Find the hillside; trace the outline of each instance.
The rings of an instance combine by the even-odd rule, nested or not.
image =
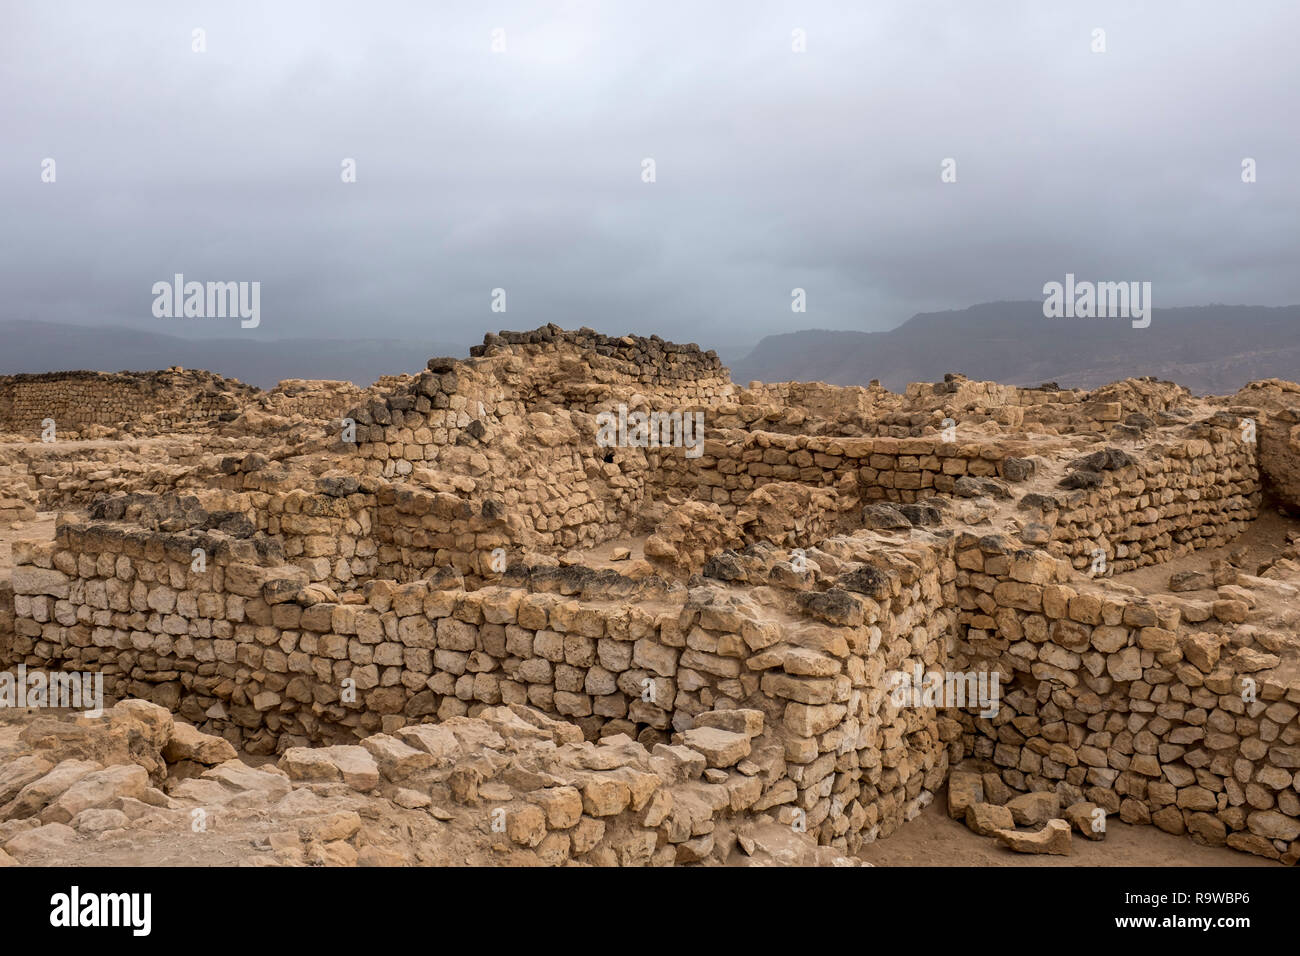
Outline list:
[[[733,381],[822,381],[835,384],[865,384],[873,378],[898,391],[911,381],[932,381],[953,370],[977,379],[1022,384],[1056,381],[1062,385],[1090,388],[1131,376],[1151,375],[1180,382],[1196,392],[1221,394],[1235,391],[1251,379],[1300,377],[1300,306],[1279,307],[1221,306],[1156,309],[1150,328],[1135,329],[1124,319],[1046,319],[1040,301],[986,303],[963,310],[918,315],[886,333],[810,330],[764,338],[747,357],[732,364]]]

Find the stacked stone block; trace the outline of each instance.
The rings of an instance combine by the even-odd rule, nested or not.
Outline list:
[[[705,443],[703,456],[695,460],[665,451],[652,451],[651,460],[656,470],[652,480],[655,488],[690,493],[725,507],[742,505],[754,489],[771,482],[798,482],[820,487],[849,488],[866,501],[914,502],[937,493],[952,493],[960,477],[1022,477],[1013,472],[1008,473],[1005,464],[1021,448],[1017,443],[944,441],[937,438],[847,438],[756,432],[718,432]]]
[[[1209,439],[1192,439],[1147,447],[1133,463],[1117,470],[1099,472],[1102,482],[1098,487],[1055,495],[1056,511],[1049,504],[1041,517],[1054,528],[1053,536],[1077,569],[1091,568],[1099,553],[1104,555],[1110,571],[1118,572],[1165,562],[1196,549],[1218,547],[1235,539],[1258,514],[1261,501],[1261,485],[1254,444],[1242,441],[1237,430],[1216,428]]]
[[[684,600],[649,603],[584,600],[512,587],[442,590],[433,582],[370,581],[362,603],[335,600],[274,548],[220,534],[165,534],[112,525],[64,523],[53,546],[23,545],[13,580],[16,624],[10,657],[36,667],[99,670],[106,674],[110,693],[150,698],[258,753],[396,728],[428,719],[449,720],[497,704],[526,704],[573,721],[590,737],[626,732],[650,744],[696,731],[694,718],[709,711],[750,706],[767,715],[772,730],[756,748],[765,768],[755,805],[798,812],[825,843],[846,846],[890,831],[920,810],[943,780],[949,748],[936,713],[893,706],[881,688],[887,669],[943,664],[950,618],[943,610],[944,576],[956,573],[950,562],[925,549],[852,580],[857,591],[834,588],[807,597],[792,618],[775,620],[743,593],[719,588],[694,588]],[[844,560],[870,561],[870,541],[845,546]],[[210,555],[201,572],[191,562],[196,546]]]
[[[964,639],[953,656],[960,666],[999,671],[1007,688],[996,718],[957,713],[970,753],[992,763],[1007,784],[1016,790],[1056,790],[1069,803],[1088,800],[1127,823],[1153,824],[1167,831],[1293,863],[1300,857],[1300,680],[1283,676],[1277,642],[1232,627],[1246,616],[1246,604],[1226,597],[1213,602],[1160,602],[1081,582],[1041,552],[1015,550],[997,537],[961,534],[955,544]]]
[[[87,425],[115,427],[151,418],[160,429],[213,419],[222,414],[237,412],[240,404],[258,393],[256,389],[205,371],[172,370],[156,372],[133,372],[111,373],[80,371],[0,376],[0,430],[39,437],[45,419],[53,419],[58,430],[73,431]]]

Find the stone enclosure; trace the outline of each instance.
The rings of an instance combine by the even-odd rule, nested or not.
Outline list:
[[[433,754],[432,728],[535,719],[539,738],[621,754],[623,769],[699,785],[667,808],[628,777],[609,801],[637,819],[617,853],[575,836],[585,809],[546,811],[520,845],[564,831],[565,857],[594,862],[723,862],[740,818],[790,827],[845,855],[900,828],[947,787],[949,811],[1016,844],[1015,823],[1059,845],[1058,812],[1083,837],[1096,839],[1095,812],[1292,864],[1300,857],[1300,560],[1290,540],[1264,563],[1234,547],[1296,493],[1295,385],[1257,382],[1234,397],[1199,399],[1170,383],[1133,379],[1090,392],[965,381],[960,375],[894,392],[801,383],[735,385],[714,354],[660,340],[548,328],[488,336],[468,359],[431,358],[426,369],[363,389],[344,383],[285,383],[269,394],[203,373],[42,376],[0,381],[0,427],[11,432],[0,461],[0,521],[23,524],[58,511],[52,535],[15,540],[7,588],[0,580],[0,652],[5,666],[101,672],[112,695],[147,699],[252,755],[276,755],[295,780],[318,772],[317,750],[391,738]],[[619,411],[703,416],[698,455],[670,433],[602,441],[602,416]],[[900,674],[966,685],[970,695],[898,695]],[[1018,794],[1042,794],[1056,809],[1039,820],[1001,819]],[[40,441],[45,418],[114,445],[110,460],[84,440]],[[599,820],[603,782],[578,801]]]

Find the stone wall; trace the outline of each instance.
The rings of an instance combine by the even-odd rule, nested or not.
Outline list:
[[[1053,529],[1052,539],[1061,543],[1077,569],[1090,568],[1099,553],[1104,554],[1110,571],[1119,572],[1170,560],[1195,549],[1220,546],[1236,538],[1258,514],[1262,496],[1255,444],[1242,441],[1236,427],[1203,429],[1208,437],[1146,446],[1137,458],[1107,450],[1084,459],[1085,468],[1076,469],[1066,481],[1084,489],[1050,497],[1036,496],[1021,505]]]
[[[22,474],[37,497],[40,511],[84,508],[103,498],[122,493],[143,491],[161,493],[174,489],[183,473],[195,471],[222,448],[219,440],[200,441],[195,438],[183,436],[146,442],[133,440],[116,442],[109,448],[78,442],[28,442],[9,445],[3,450],[15,471]],[[229,440],[228,448],[247,448],[248,441]]]
[[[777,615],[746,592],[717,585],[639,594],[634,602],[585,592],[573,596],[518,587],[443,588],[435,581],[369,581],[362,603],[337,601],[275,549],[215,532],[166,534],[110,524],[63,523],[53,546],[22,545],[13,579],[16,627],[10,656],[31,666],[100,670],[111,693],[149,698],[257,753],[395,729],[425,719],[472,715],[484,706],[524,703],[576,722],[590,738],[624,732],[650,745],[676,734],[743,749],[757,768],[745,806],[801,811],[823,842],[847,847],[891,831],[926,805],[945,777],[950,746],[936,712],[895,706],[882,690],[885,671],[944,662],[952,619],[943,596],[956,572],[942,539],[930,538],[879,563],[875,537],[835,539],[841,573],[827,589],[785,596],[786,611]],[[763,714],[769,727],[761,736],[747,723],[722,735],[696,732],[695,715],[736,708]],[[206,568],[196,572],[191,555],[196,546],[208,552]],[[550,575],[550,587],[562,587],[563,575]]]
[[[367,396],[368,390],[346,381],[287,379],[279,382],[276,387],[258,397],[255,406],[279,416],[315,419],[336,420],[341,418]]]
[[[758,432],[722,432],[705,443],[702,458],[688,459],[672,450],[651,450],[650,458],[657,471],[653,479],[657,488],[688,493],[725,507],[741,505],[755,488],[771,482],[795,482],[857,491],[864,501],[913,502],[933,494],[954,492],[960,478],[1002,477],[1013,481],[1024,479],[1031,466],[1014,457],[1022,446],[1015,442],[946,442],[933,438],[843,438]],[[1013,458],[1010,471],[1005,463]]]
[[[476,347],[470,360],[431,359],[428,370],[385,396],[352,410],[349,416],[356,422],[357,453],[367,472],[389,478],[406,476],[425,464],[441,464],[448,451],[457,447],[481,448],[492,445],[493,439],[524,426],[533,430],[577,428],[570,413],[588,416],[615,409],[618,402],[649,398],[660,411],[680,411],[713,404],[733,390],[724,368],[711,353],[701,353],[697,348],[631,337],[616,338],[567,332],[545,340],[543,331],[528,333],[502,333],[521,342],[508,342],[500,336],[486,336],[492,344]],[[594,437],[595,425],[580,430]],[[545,447],[547,435],[537,436]]]
[[[418,510],[439,494],[463,498],[472,515],[506,523],[508,539],[520,548],[561,550],[592,546],[630,531],[636,523],[650,477],[647,449],[603,447],[598,440],[598,422],[593,414],[552,404],[560,398],[611,411],[620,402],[649,402],[631,391],[630,377],[615,385],[595,386],[582,403],[558,392],[576,389],[585,381],[581,376],[554,373],[568,361],[591,363],[593,358],[565,343],[556,362],[528,364],[511,350],[465,363],[439,360],[402,390],[349,412],[356,424],[355,465],[365,475],[412,484],[416,498],[382,503],[394,520],[382,522],[390,546],[407,554],[425,537],[452,533],[447,523]],[[650,404],[657,408],[672,395],[698,397],[712,389],[690,378],[670,378]],[[433,548],[479,560],[463,544],[443,538]],[[672,448],[666,454],[684,458],[685,449]],[[550,369],[551,377],[532,373]]]
[[[654,396],[657,400],[677,407],[716,404],[735,392],[728,371],[713,351],[701,351],[696,345],[672,343],[655,336],[607,336],[586,328],[570,332],[551,325],[538,330],[487,335],[483,345],[471,348],[471,356],[504,358],[510,374],[504,377],[518,397],[526,402],[546,402],[595,413],[609,386],[628,387]],[[584,374],[580,378],[572,374],[581,367]]]
[[[955,542],[962,640],[953,656],[958,670],[998,671],[1005,691],[996,717],[981,717],[968,710],[951,712],[962,724],[968,752],[990,764],[1012,790],[1056,791],[1064,806],[1085,800],[1129,823],[1151,823],[1173,834],[1191,833],[1201,841],[1295,862],[1300,856],[1300,679],[1278,670],[1284,637],[1253,627],[1237,627],[1251,614],[1245,589],[1226,587],[1215,601],[1151,600],[1077,579],[1040,552],[1016,550],[998,537],[960,534]]]
[[[1237,393],[1229,410],[1254,420],[1258,439],[1260,467],[1264,474],[1268,490],[1275,499],[1293,512],[1300,512],[1300,384],[1272,379],[1250,383]]]
[[[54,419],[56,430],[76,431],[87,425],[114,427],[139,423],[148,417],[159,430],[187,423],[212,420],[222,414],[236,414],[241,402],[258,393],[256,388],[204,371],[169,370],[165,371],[108,373],[84,371],[0,376],[0,430],[39,437],[44,419]]]
[[[0,528],[5,528],[18,521],[29,521],[35,518],[38,507],[38,499],[26,474],[16,471],[7,466],[0,466]]]

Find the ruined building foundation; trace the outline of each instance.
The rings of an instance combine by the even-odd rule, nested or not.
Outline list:
[[[1134,379],[1090,392],[969,382],[960,376],[895,392],[810,383],[735,385],[714,354],[659,340],[553,328],[488,336],[468,359],[431,359],[426,370],[368,388],[291,382],[268,394],[204,373],[168,372],[165,381],[101,375],[0,381],[0,431],[10,431],[0,475],[0,521],[59,512],[52,536],[14,542],[8,588],[0,582],[0,648],[5,666],[100,672],[114,697],[146,699],[252,755],[274,755],[292,780],[347,773],[317,754],[367,744],[385,788],[416,772],[447,782],[491,735],[523,738],[511,798],[540,808],[520,846],[564,835],[562,857],[595,862],[720,862],[747,818],[800,824],[815,843],[846,855],[899,829],[946,787],[953,815],[1034,793],[1204,842],[1292,863],[1300,856],[1299,556],[1289,550],[1261,568],[1224,560],[1151,590],[1123,582],[1208,549],[1228,548],[1259,518],[1264,498],[1293,495],[1293,385],[1261,382],[1228,399],[1196,399],[1173,384]],[[598,439],[600,415],[618,410],[703,415],[697,455],[668,436],[612,446]],[[899,679],[934,674],[946,693],[899,697]],[[574,754],[566,784],[547,783],[549,752]],[[115,460],[102,463],[85,441],[108,433]],[[624,821],[593,841],[582,819]],[[52,417],[68,440],[41,442],[41,422]]]

